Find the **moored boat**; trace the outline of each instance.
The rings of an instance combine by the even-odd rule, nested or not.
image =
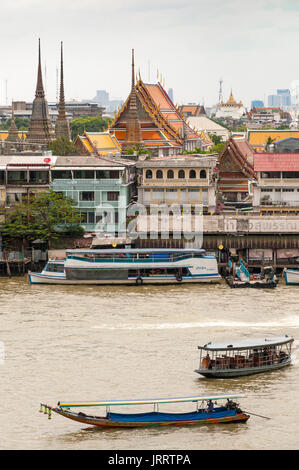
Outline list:
[[[28,276],[30,284],[132,284],[141,285],[145,283],[165,283],[216,282],[221,279],[218,269],[217,261],[214,255],[207,254],[203,249],[123,249],[79,250],[66,250],[66,259],[62,261],[49,260],[41,273],[29,272]]]
[[[294,338],[286,336],[279,337],[256,339],[249,339],[237,341],[227,341],[219,343],[210,343],[197,347],[200,351],[200,363],[199,368],[194,370],[199,374],[209,378],[230,378],[254,374],[276,370],[291,364],[291,349]]]
[[[285,280],[286,285],[299,285],[299,270],[296,270],[285,268],[283,272],[283,273]]]
[[[231,399],[243,398],[247,395],[241,394],[230,394],[228,395],[196,396],[187,397],[165,398],[138,400],[86,402],[58,402],[57,406],[53,407],[45,404],[41,404],[40,411],[48,414],[50,419],[52,411],[62,416],[78,422],[93,426],[118,428],[164,426],[173,425],[178,426],[200,424],[231,423],[232,422],[245,422],[249,419],[249,415],[241,410],[238,404]],[[196,411],[175,413],[165,412],[158,412],[159,405],[164,404],[190,403],[191,402],[196,404]],[[121,406],[128,406],[131,405],[154,405],[154,411],[139,413],[115,413],[110,411],[110,407]],[[71,411],[71,408],[89,408],[92,407],[106,407],[106,416],[97,416],[81,412],[77,412]],[[218,406],[214,401],[227,400],[223,406]]]

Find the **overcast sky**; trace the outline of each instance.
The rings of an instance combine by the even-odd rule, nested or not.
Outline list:
[[[106,89],[112,98],[126,98],[130,88],[130,75],[131,49],[135,48],[135,65],[145,82],[157,80],[157,70],[162,74],[166,90],[173,87],[175,103],[202,102],[208,107],[218,101],[219,79],[223,79],[223,98],[227,99],[232,87],[235,98],[250,106],[251,99],[263,99],[278,88],[289,88],[292,81],[299,78],[299,0],[85,0],[12,0],[1,4],[1,29],[0,104],[13,99],[31,101],[34,96],[36,82],[38,37],[41,37],[42,62],[47,98],[49,102],[56,101],[56,69],[59,64],[59,53],[60,41],[64,41],[65,77],[65,99],[85,99],[94,97],[97,89]]]

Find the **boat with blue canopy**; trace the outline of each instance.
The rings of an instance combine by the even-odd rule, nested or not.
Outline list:
[[[58,402],[57,406],[53,407],[45,404],[41,404],[40,411],[46,413],[51,419],[52,411],[62,416],[78,422],[93,426],[118,428],[125,427],[145,427],[174,425],[179,426],[185,425],[202,424],[228,423],[235,422],[245,422],[249,419],[249,415],[241,410],[238,403],[232,400],[247,397],[243,394],[237,394],[219,395],[197,396],[169,398],[147,399],[116,400],[110,401],[74,402]],[[164,404],[179,404],[182,403],[195,403],[196,408],[194,411],[182,412],[159,412],[159,405]],[[124,406],[131,406],[134,405],[154,405],[154,411],[138,413],[127,413],[111,412],[111,407]],[[87,412],[75,412],[70,409],[75,408],[90,408],[93,407],[106,407],[106,416],[96,416]],[[221,406],[216,403],[222,399],[227,401]]]
[[[30,284],[133,284],[138,285],[147,284],[203,282],[219,282],[220,278],[216,257],[202,249],[128,249],[66,250],[66,260],[49,260],[41,273],[33,272],[28,273]]]

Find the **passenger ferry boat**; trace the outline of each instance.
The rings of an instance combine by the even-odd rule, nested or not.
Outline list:
[[[53,407],[42,403],[40,407],[40,412],[47,414],[50,420],[52,411],[62,416],[81,423],[106,428],[134,428],[171,425],[180,426],[184,425],[226,423],[237,422],[245,422],[249,419],[250,415],[240,409],[238,403],[234,402],[231,398],[242,398],[247,395],[242,394],[231,394],[227,395],[218,395],[166,398],[118,401],[80,402],[58,402],[57,406]],[[159,412],[159,404],[185,403],[186,402],[192,402],[196,404],[196,410],[187,412],[179,413]],[[154,411],[139,413],[116,413],[110,411],[110,406],[149,405],[154,404]],[[106,407],[106,416],[96,416],[87,412],[73,412],[71,408],[82,408],[99,407]],[[213,400],[222,400],[224,399],[228,400],[221,406],[214,406]]]
[[[28,273],[30,284],[132,284],[141,285],[145,283],[163,283],[208,282],[219,281],[221,278],[215,256],[207,254],[204,249],[114,249],[86,250],[79,249],[75,250],[66,250],[66,259],[61,261],[50,259],[41,273],[33,272]]]
[[[200,351],[200,363],[199,368],[194,371],[206,377],[221,378],[226,378],[242,376],[260,373],[275,370],[286,366],[291,363],[291,348],[294,338],[286,336],[281,337],[256,339],[248,339],[240,341],[225,342],[219,343],[210,343],[197,347]]]

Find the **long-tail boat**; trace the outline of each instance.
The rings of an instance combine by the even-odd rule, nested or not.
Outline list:
[[[239,408],[239,404],[231,399],[243,398],[247,395],[241,394],[231,394],[229,395],[193,396],[188,397],[166,398],[135,400],[123,400],[88,402],[58,402],[57,406],[53,407],[45,404],[41,404],[40,411],[46,413],[50,419],[52,411],[62,416],[78,422],[93,426],[120,428],[121,427],[139,427],[162,426],[173,425],[177,426],[199,424],[209,424],[239,422],[245,422],[249,419],[249,415],[244,412]],[[195,411],[184,412],[180,413],[159,412],[159,404],[175,404],[184,402],[191,402],[195,403],[196,407]],[[121,406],[127,406],[130,405],[154,405],[154,411],[139,413],[116,413],[110,411],[110,407]],[[81,412],[74,412],[70,408],[89,408],[92,407],[106,407],[106,416],[98,416]],[[218,400],[228,400],[221,406],[216,405]]]

